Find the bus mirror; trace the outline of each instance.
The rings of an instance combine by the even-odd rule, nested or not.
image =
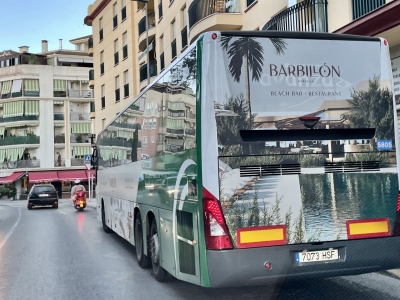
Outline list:
[[[97,169],[98,167],[98,151],[96,146],[93,147],[93,152],[91,158],[91,164],[92,168]]]

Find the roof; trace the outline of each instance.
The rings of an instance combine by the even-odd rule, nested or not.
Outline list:
[[[91,35],[87,35],[85,36],[69,40],[71,42],[80,40],[85,39],[91,38],[93,36]]]
[[[92,12],[91,14],[87,15],[84,19],[84,24],[91,26],[93,21],[103,10],[111,1],[112,0],[102,0],[98,5]]]

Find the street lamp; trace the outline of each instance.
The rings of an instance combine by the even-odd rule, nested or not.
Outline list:
[[[149,63],[149,48],[148,50],[149,45],[148,38],[148,0],[130,0],[132,1],[145,3],[145,15],[146,33],[146,51],[147,77],[147,83],[148,85],[150,84],[150,80]]]

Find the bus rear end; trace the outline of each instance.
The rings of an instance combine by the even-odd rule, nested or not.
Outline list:
[[[263,284],[270,278],[291,276],[306,277],[319,277],[358,274],[400,267],[400,223],[399,186],[397,162],[397,123],[393,98],[389,52],[387,43],[384,39],[328,34],[268,32],[209,32],[200,39],[201,75],[201,150],[203,211],[208,274],[211,287]]]

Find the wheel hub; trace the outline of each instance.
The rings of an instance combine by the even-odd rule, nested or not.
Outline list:
[[[155,234],[151,237],[150,245],[151,251],[151,255],[153,263],[154,263],[158,265],[159,261],[159,249],[158,236],[159,235]]]

